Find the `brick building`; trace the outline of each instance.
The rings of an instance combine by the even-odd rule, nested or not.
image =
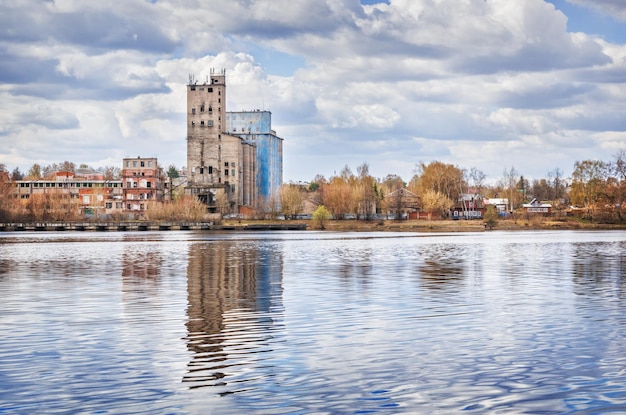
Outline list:
[[[123,207],[125,211],[145,211],[148,207],[148,202],[159,202],[163,201],[164,193],[164,176],[159,168],[157,158],[123,158],[123,164],[122,171]]]

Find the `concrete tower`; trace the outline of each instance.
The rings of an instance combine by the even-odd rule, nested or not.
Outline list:
[[[216,74],[212,69],[204,84],[199,84],[192,75],[187,86],[187,155],[188,185],[185,190],[187,194],[195,195],[208,206],[209,212],[224,213],[239,213],[242,206],[252,207],[255,203],[256,185],[256,148],[254,144],[245,142],[242,138],[228,134],[223,130],[226,120],[226,94],[225,69]]]

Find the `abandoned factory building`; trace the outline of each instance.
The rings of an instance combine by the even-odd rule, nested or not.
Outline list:
[[[187,166],[188,182],[185,193],[194,195],[207,205],[210,212],[252,213],[275,195],[282,183],[282,140],[271,127],[271,112],[258,110],[252,111],[226,112],[226,77],[224,69],[218,73],[211,69],[210,75],[204,83],[200,85],[191,75],[187,87]]]

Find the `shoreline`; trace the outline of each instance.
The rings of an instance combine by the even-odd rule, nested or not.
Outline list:
[[[47,231],[79,231],[92,232],[121,231],[167,231],[171,230],[198,231],[229,231],[304,230],[339,232],[474,232],[534,230],[626,230],[626,223],[612,224],[590,223],[571,218],[557,220],[541,218],[531,218],[527,219],[501,219],[491,230],[486,228],[483,220],[376,220],[369,221],[361,220],[327,220],[323,230],[315,220],[224,220],[217,222],[157,221],[74,221],[52,222],[54,221],[0,223],[0,232]]]

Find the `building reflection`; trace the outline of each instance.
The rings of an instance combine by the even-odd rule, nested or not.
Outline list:
[[[271,350],[273,340],[271,333],[275,331],[275,317],[282,308],[282,252],[271,247],[240,241],[213,241],[215,242],[193,244],[190,248],[187,276],[188,284],[188,298],[187,347],[193,354],[182,382],[190,382],[190,387],[237,385],[243,388],[247,380],[245,374],[261,357],[262,353]]]

